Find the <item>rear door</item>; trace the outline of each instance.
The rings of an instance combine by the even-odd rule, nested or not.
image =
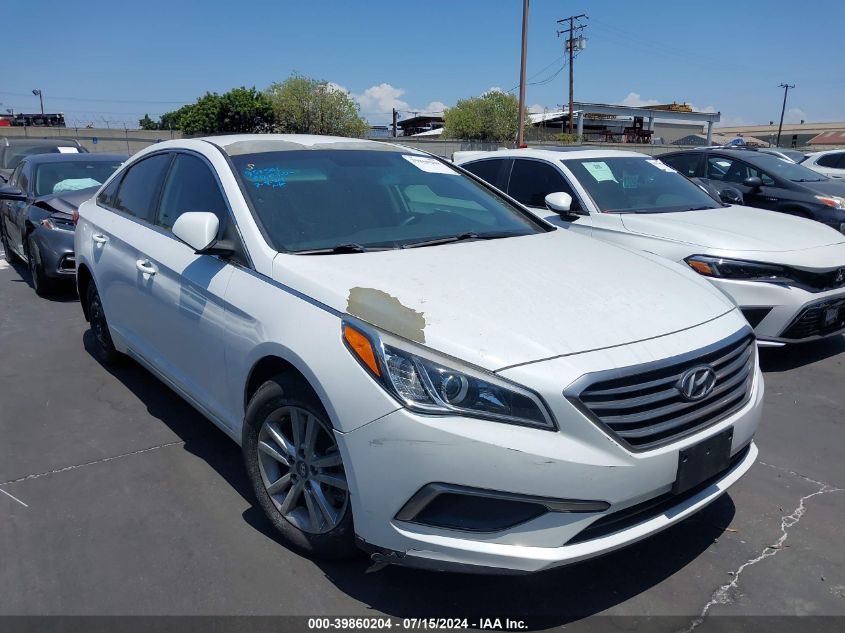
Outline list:
[[[180,388],[208,409],[209,413],[224,423],[230,422],[233,416],[225,411],[227,391],[225,366],[226,312],[225,294],[235,266],[244,263],[245,256],[235,225],[213,168],[201,155],[180,151],[175,156],[164,183],[155,221],[156,226],[139,247],[139,258],[147,272],[140,272],[139,282],[143,289],[143,337],[154,357],[156,366]],[[171,234],[172,226],[183,212],[213,212],[220,222],[218,238],[236,243],[240,254],[230,258],[199,254]]]
[[[561,227],[589,234],[592,228],[591,217],[575,191],[558,168],[544,161],[526,158],[514,159],[507,186],[507,193],[523,204],[533,209],[537,215]],[[573,215],[562,216],[546,207],[545,198],[549,193],[562,192],[569,194],[572,198],[571,208]]]
[[[110,327],[125,344],[145,359],[153,356],[143,332],[147,329],[150,285],[138,267],[143,258],[139,249],[149,240],[162,184],[173,154],[164,151],[144,158],[130,165],[119,180],[114,182],[98,197],[96,210],[88,216],[92,225],[82,238],[91,241],[94,280],[97,286]]]

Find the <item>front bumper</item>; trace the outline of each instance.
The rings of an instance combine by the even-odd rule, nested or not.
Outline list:
[[[552,432],[469,418],[425,416],[401,409],[350,432],[337,435],[351,485],[355,532],[363,546],[392,562],[431,569],[505,573],[535,572],[603,554],[645,538],[686,518],[719,497],[750,468],[758,452],[751,440],[761,418],[763,387],[760,371],[756,367],[750,399],[739,410],[710,426],[670,444],[636,454],[624,448],[560,396],[554,402],[544,384],[542,390],[562,430]],[[592,500],[606,503],[604,511],[578,510],[549,511],[507,528],[482,531],[437,526],[401,519],[408,517],[407,503],[433,482],[547,500],[547,504]],[[732,428],[731,454],[737,458],[731,466],[704,485],[651,512],[640,513],[620,527],[579,542],[578,535],[598,520],[656,499],[666,499],[676,478],[680,451]],[[622,350],[605,350],[583,354],[583,365],[625,362],[632,357],[676,353],[671,340],[645,342]],[[517,380],[519,375],[549,376],[549,384],[557,384],[569,359],[555,359],[502,372]]]
[[[718,279],[709,280],[734,299],[743,311],[747,311],[757,319],[762,314],[762,319],[757,322],[751,322],[758,340],[764,344],[782,344],[812,341],[845,333],[845,306],[840,308],[839,322],[825,326],[824,315],[820,312],[814,317],[810,315],[805,316],[806,311],[819,304],[825,306],[836,306],[845,301],[845,287],[821,292],[812,292],[798,287],[779,284]],[[804,317],[804,322],[801,327],[794,327]]]
[[[40,227],[34,231],[32,236],[36,243],[41,266],[48,277],[65,279],[74,277],[76,267],[74,249],[73,232],[56,229],[48,229]]]

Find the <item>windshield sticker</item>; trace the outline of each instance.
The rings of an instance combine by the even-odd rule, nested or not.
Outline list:
[[[638,174],[623,174],[623,188],[628,189],[634,189],[638,187]]]
[[[607,164],[601,160],[596,162],[584,162],[583,164],[590,174],[597,182],[608,181],[618,182]]]
[[[287,178],[293,173],[276,166],[256,169],[253,164],[249,163],[243,173],[244,177],[258,188],[264,187],[279,188],[285,187],[287,183]]]
[[[433,158],[422,156],[407,155],[403,154],[403,158],[416,167],[421,170],[430,173],[437,173],[451,175],[459,175],[459,173],[443,163]]]
[[[671,167],[659,160],[655,159],[653,160],[647,160],[646,162],[653,165],[659,169],[668,173],[677,173],[677,171]]]
[[[74,147],[58,147],[57,149],[59,153],[79,153],[78,148]]]

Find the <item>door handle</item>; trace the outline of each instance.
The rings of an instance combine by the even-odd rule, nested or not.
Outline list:
[[[136,268],[141,272],[148,275],[153,275],[157,272],[155,267],[150,261],[145,259],[146,260],[136,260]]]
[[[99,244],[103,244],[107,243],[108,239],[107,237],[101,234],[94,234],[93,236],[92,234],[92,239],[95,243]]]

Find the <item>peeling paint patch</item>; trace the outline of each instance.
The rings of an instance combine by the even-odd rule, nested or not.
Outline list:
[[[381,290],[370,288],[355,287],[349,290],[347,309],[347,313],[395,334],[421,344],[425,343],[425,332],[426,322],[424,314],[405,306],[395,297]]]

